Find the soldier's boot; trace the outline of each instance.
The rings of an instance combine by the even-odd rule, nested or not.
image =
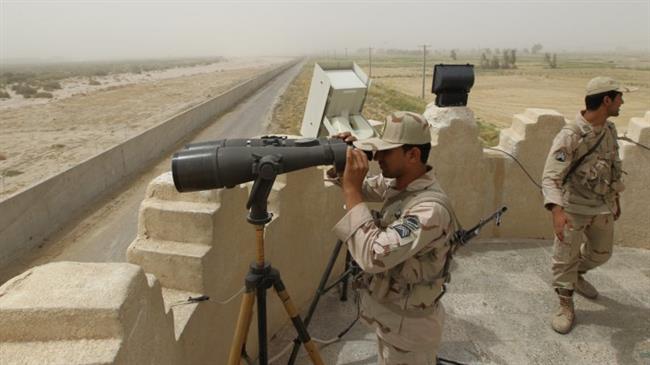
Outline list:
[[[557,289],[557,291],[560,303],[559,308],[552,318],[551,327],[557,332],[563,334],[569,333],[573,326],[575,320],[574,305],[572,296],[573,292],[572,290],[562,289]]]
[[[594,299],[598,297],[598,292],[596,288],[594,286],[584,279],[583,275],[579,275],[578,278],[577,282],[575,286],[576,291],[583,296],[590,299]]]

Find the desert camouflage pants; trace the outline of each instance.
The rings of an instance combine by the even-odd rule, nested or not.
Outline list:
[[[553,251],[552,268],[554,278],[553,287],[573,290],[579,274],[584,273],[606,262],[612,256],[613,242],[613,232],[614,222],[612,214],[584,215],[566,213],[570,224],[565,226],[563,243],[556,237],[554,243]]]
[[[436,351],[426,352],[417,352],[400,349],[394,346],[377,336],[378,348],[378,365],[436,365]]]

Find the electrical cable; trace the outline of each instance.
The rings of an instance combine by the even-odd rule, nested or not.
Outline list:
[[[448,365],[446,364],[455,365],[466,365],[463,363],[450,360],[444,358],[438,357],[436,362],[437,364],[438,365]]]
[[[641,147],[647,150],[650,150],[650,147],[644,145],[633,140],[625,135],[621,136],[623,137],[619,136],[616,138],[619,140],[621,140],[629,142]]]
[[[355,319],[342,331],[336,336],[332,338],[324,340],[314,337],[310,337],[314,342],[322,344],[321,348],[331,344],[339,341],[353,328],[360,318],[360,305],[359,294],[356,290],[354,291],[355,297],[356,307],[357,307]],[[270,364],[278,360],[292,348],[294,343],[295,342],[291,341],[276,355],[267,362]]]
[[[242,293],[246,288],[242,286],[240,290],[227,299],[223,301],[215,300],[210,300],[210,297],[206,295],[202,295],[195,297],[188,297],[188,299],[175,302],[170,305],[170,307],[173,307],[181,305],[193,304],[205,301],[210,301],[219,304],[223,305],[227,304],[233,300]]]
[[[531,182],[537,186],[541,191],[542,186],[534,180],[528,171],[524,168],[523,164],[521,164],[519,160],[511,154],[503,150],[496,148],[486,146],[483,148],[487,149],[497,151],[507,155],[508,156],[513,159],[527,176]],[[625,135],[623,136],[617,136],[617,139],[629,142],[647,150],[650,150],[650,147],[644,145],[635,141]]]
[[[527,175],[531,182],[535,185],[541,190],[542,186],[534,180],[527,170],[524,167],[518,160],[518,159],[511,154],[503,150],[491,147],[483,147],[490,150],[498,151],[507,155],[515,161],[526,175]]]

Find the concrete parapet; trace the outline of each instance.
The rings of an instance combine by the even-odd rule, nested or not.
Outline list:
[[[129,264],[99,264],[60,262],[34,268],[10,280],[0,288],[0,358],[3,363],[39,364],[48,363],[68,364],[81,363],[146,364],[176,364],[178,359],[175,350],[171,316],[165,313],[159,284],[153,276],[147,277],[140,267]]]
[[[565,124],[565,120],[563,116],[555,111],[542,109],[526,109],[525,113],[514,115],[511,127],[501,131],[499,144],[496,148],[506,152],[518,160],[526,168],[530,178],[512,158],[504,156],[503,178],[498,178],[502,185],[500,191],[502,195],[500,201],[509,208],[507,215],[498,231],[500,237],[535,238],[551,238],[552,233],[549,224],[549,215],[543,208],[543,198],[540,188],[534,184],[540,184],[546,157],[555,136]]]
[[[430,103],[424,114],[432,125],[432,151],[429,159],[443,188],[447,191],[465,228],[471,227],[482,217],[505,204],[509,209],[500,227],[488,226],[483,229],[480,237],[537,238],[552,238],[550,215],[542,207],[543,199],[540,189],[534,183],[540,184],[545,160],[555,135],[567,122],[557,111],[541,109],[526,109],[524,113],[515,115],[511,127],[501,131],[499,144],[496,148],[482,147],[478,139],[478,129],[471,110],[465,107],[439,108]],[[621,151],[627,188],[622,195],[623,216],[616,226],[616,242],[628,246],[650,248],[650,226],[647,221],[648,192],[650,152],[632,143],[621,141]],[[629,124],[627,134],[632,140],[645,145],[650,145],[650,111],[642,118],[633,118]],[[516,158],[530,174],[529,178],[512,157]]]
[[[442,187],[449,196],[461,222],[466,225],[472,224],[488,213],[492,209],[491,205],[495,192],[487,180],[489,175],[486,170],[487,161],[483,158],[482,148],[478,138],[479,130],[472,111],[466,107],[438,108],[432,103],[427,106],[424,116],[432,124],[432,148],[429,158],[429,163],[434,169]]]
[[[247,222],[246,205],[250,184],[228,189],[178,194],[175,190],[170,172],[152,180],[140,209],[138,236],[128,249],[127,255],[129,262],[142,266],[145,271],[158,277],[163,286],[172,290],[168,295],[181,291],[190,295],[206,294],[212,298],[223,299],[230,297],[242,287],[250,263],[255,260],[255,227]],[[343,215],[343,205],[339,188],[323,181],[323,169],[310,168],[279,176],[270,199],[269,210],[274,213],[274,218],[265,228],[265,258],[281,273],[288,292],[297,306],[302,309],[312,297],[336,241],[330,227]],[[215,359],[215,363],[225,363],[239,308],[239,297],[226,305],[207,302],[181,316],[174,313],[176,335],[185,356],[195,356],[198,364],[205,358]],[[267,305],[269,333],[273,333],[289,320],[281,303],[273,293],[269,292]],[[257,338],[255,322],[252,323],[248,343],[248,353],[256,353]],[[336,268],[339,273],[343,263],[342,258]]]
[[[615,241],[619,244],[650,249],[650,151],[632,143],[620,140],[621,152],[621,157],[623,161],[623,170],[627,173],[624,177],[624,182],[627,189],[621,193],[622,214],[616,225],[615,234]],[[631,118],[626,135],[635,142],[650,147],[650,111],[642,118]]]
[[[645,113],[644,118],[631,118],[630,122],[627,129],[626,134],[629,138],[639,143],[647,146],[650,145],[650,111]]]

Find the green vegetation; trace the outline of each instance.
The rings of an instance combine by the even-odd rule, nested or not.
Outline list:
[[[426,107],[425,101],[419,98],[411,96],[377,82],[371,85],[364,107],[363,113],[366,118],[383,121],[387,115],[394,111],[404,110],[419,113],[423,113]]]
[[[301,71],[287,88],[280,98],[273,111],[272,118],[272,133],[298,135],[300,134],[300,129],[308,95],[309,88],[313,71],[314,62],[306,62]]]
[[[12,90],[21,95],[25,98],[29,98],[36,94],[38,91],[37,89],[28,85],[24,84],[15,84],[11,86]]]
[[[42,86],[42,88],[46,91],[50,91],[57,90],[62,88],[59,82],[55,81],[46,81]]]
[[[482,121],[476,116],[476,121],[479,127],[479,139],[487,146],[492,147],[498,145],[499,139],[500,129],[496,125]]]

